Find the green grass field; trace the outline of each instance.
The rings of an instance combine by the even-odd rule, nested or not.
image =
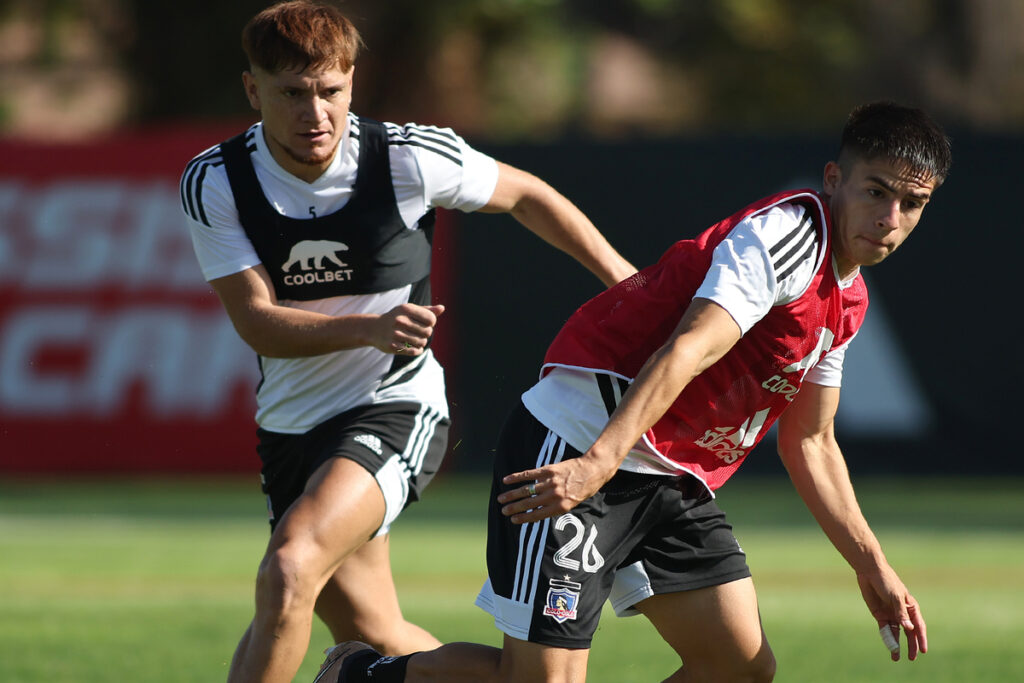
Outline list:
[[[264,504],[254,483],[232,480],[21,481],[0,482],[0,683],[222,682],[232,650],[250,617],[253,574],[267,538]],[[887,681],[954,682],[1024,682],[1024,481],[1003,479],[964,481],[857,481],[861,501],[892,562],[921,603],[928,622],[931,651],[915,662],[890,662],[850,571],[814,524],[786,481],[737,477],[720,495],[754,571],[765,627],[779,662],[778,681],[843,683]],[[393,529],[394,566],[406,614],[444,640],[500,641],[489,617],[471,604],[484,577],[483,561],[485,482],[443,476]],[[588,680],[594,683],[658,681],[679,663],[643,618],[619,619],[607,611],[594,643]],[[311,681],[330,638],[319,624],[298,681]]]

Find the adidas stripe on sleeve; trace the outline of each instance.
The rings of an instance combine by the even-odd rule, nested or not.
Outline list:
[[[817,247],[816,232],[809,215],[804,210],[804,214],[797,225],[787,232],[769,248],[769,253],[775,273],[776,282],[783,283],[800,267],[809,262],[814,264]]]
[[[413,124],[409,123],[402,126],[390,123],[385,123],[388,133],[389,145],[399,147],[408,146],[417,147],[443,157],[456,166],[462,166],[462,151],[460,145],[460,138],[450,129],[444,129],[432,126]]]
[[[418,200],[426,209],[438,207],[469,212],[479,209],[490,200],[497,182],[497,163],[490,157],[474,149],[450,129],[426,125],[386,123],[394,173],[395,192],[404,216],[406,212],[405,205]]]
[[[783,204],[753,216],[739,223],[715,249],[711,266],[705,279],[695,296],[710,299],[725,308],[737,323],[744,334],[774,306],[796,300],[805,290],[815,274],[822,237],[803,207],[793,204]]]
[[[218,144],[204,151],[189,162],[184,171],[180,181],[180,191],[183,210],[188,217],[210,227],[210,222],[206,214],[203,204],[203,187],[206,175],[210,169],[223,166],[223,155]]]
[[[223,156],[219,144],[206,150],[189,162],[182,175],[180,183],[180,196],[187,223],[190,229],[192,242],[203,276],[207,281],[232,274],[257,265],[260,261],[244,232],[238,224],[237,211],[224,168]],[[252,128],[246,137],[250,145],[255,146]]]

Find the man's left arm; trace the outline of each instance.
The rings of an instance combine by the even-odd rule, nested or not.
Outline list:
[[[478,211],[488,213],[509,213],[522,224],[547,242],[571,256],[593,273],[607,286],[611,286],[635,273],[636,269],[613,248],[583,212],[564,196],[538,177],[498,161],[498,177],[495,189],[489,201]]]
[[[879,542],[870,528],[859,507],[844,459],[834,435],[834,420],[839,400],[839,388],[805,382],[790,408],[779,419],[778,450],[796,489],[829,539],[855,571],[862,596],[882,632],[886,629],[894,638],[883,637],[890,649],[893,662],[899,659],[898,641],[900,628],[906,633],[909,660],[914,660],[919,652],[927,652],[926,625],[918,604],[886,559]]]

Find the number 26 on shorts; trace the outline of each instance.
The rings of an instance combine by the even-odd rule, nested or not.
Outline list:
[[[556,520],[554,526],[557,531],[563,531],[568,527],[572,527],[572,537],[558,549],[554,555],[553,561],[558,566],[573,571],[578,571],[581,566],[581,561],[569,556],[582,545],[581,559],[583,571],[593,573],[599,570],[604,564],[604,559],[595,546],[598,530],[592,523],[588,535],[584,523],[572,513],[566,513]]]

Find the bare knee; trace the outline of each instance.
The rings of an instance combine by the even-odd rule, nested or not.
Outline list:
[[[768,681],[774,680],[777,668],[776,658],[772,657],[770,663],[765,667],[763,680]]]
[[[712,658],[692,657],[685,661],[682,667],[664,682],[666,683],[693,683],[709,681],[727,681],[731,683],[770,683],[774,679],[776,671],[776,659],[766,642],[761,649],[749,657],[735,656],[724,658]]]
[[[316,577],[312,576],[304,569],[309,563],[303,561],[296,549],[283,547],[268,552],[261,562],[256,578],[256,597],[258,610],[283,615],[299,611],[312,613],[316,598]]]
[[[775,677],[777,664],[773,653],[766,643],[765,645],[749,664],[747,675],[739,680],[749,681],[752,683],[770,683]]]
[[[692,664],[686,664],[669,681],[677,682],[714,681],[728,681],[732,683],[769,683],[774,680],[776,669],[776,660],[770,649],[766,647],[752,658],[748,659],[733,659],[729,661],[703,662],[696,662]]]

